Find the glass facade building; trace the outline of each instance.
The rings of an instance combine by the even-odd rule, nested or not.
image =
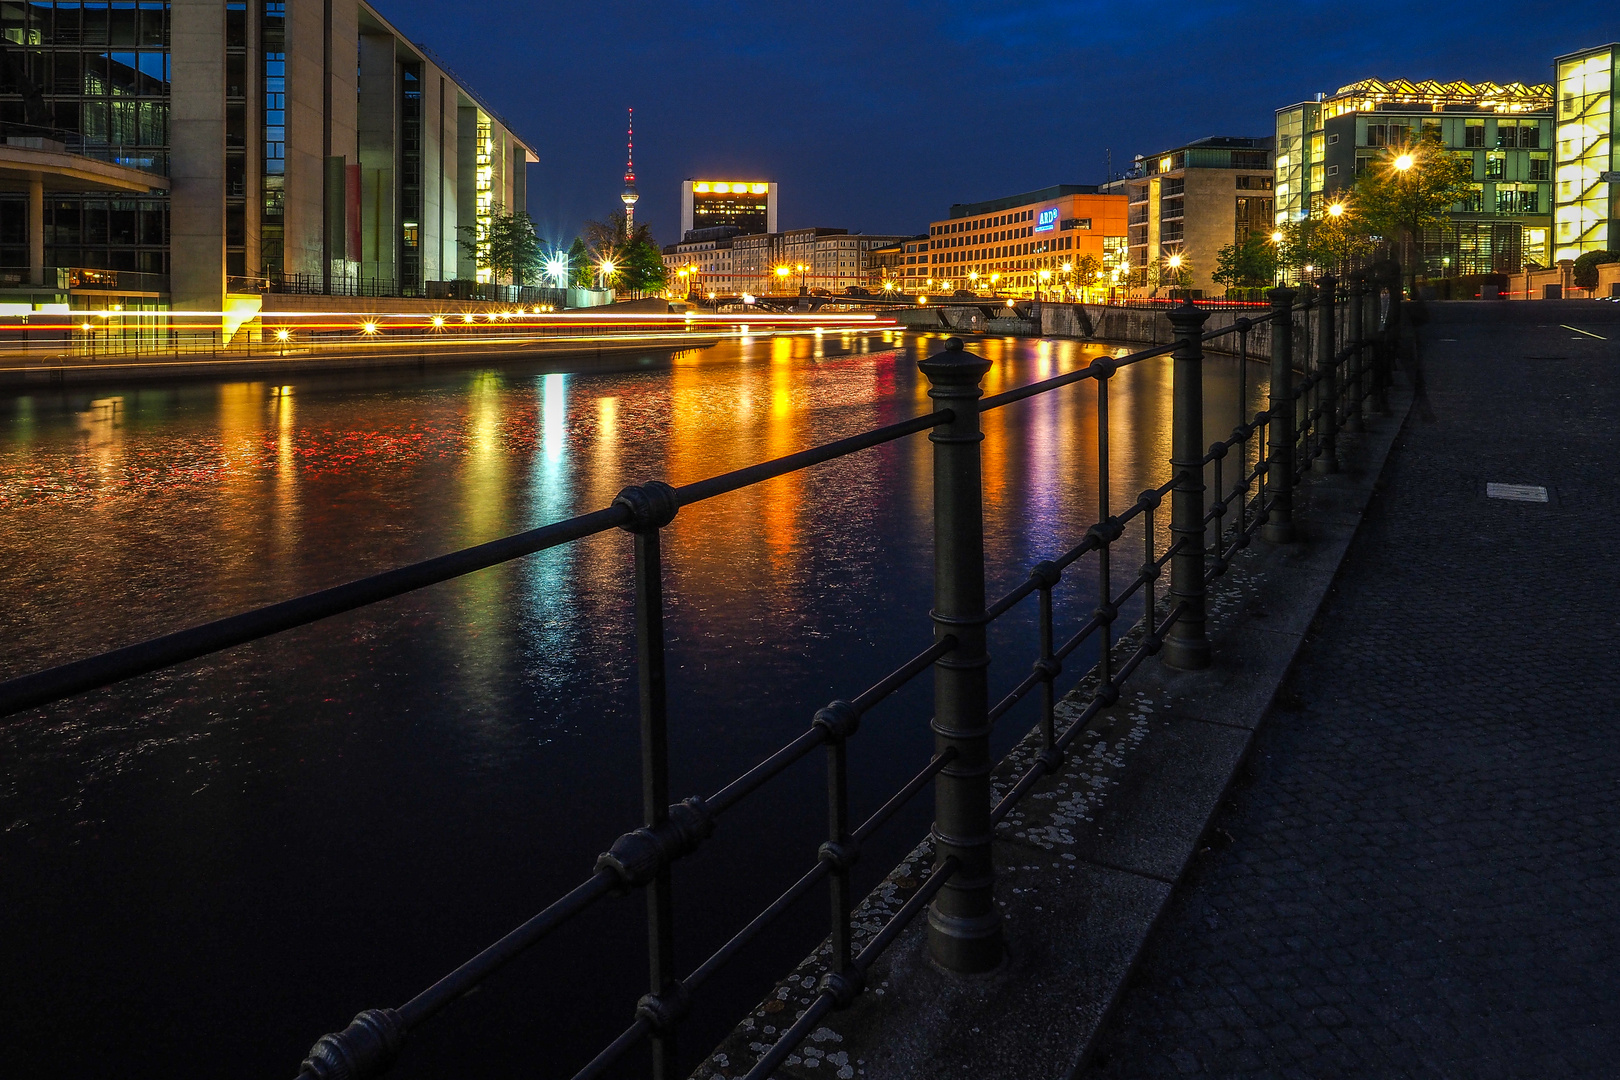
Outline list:
[[[156,191],[141,196],[52,188],[43,205],[44,266],[61,270],[99,272],[147,298],[194,310],[220,311],[227,293],[280,291],[422,296],[430,282],[490,277],[477,263],[475,240],[460,226],[486,226],[496,206],[520,209],[526,204],[526,164],[539,158],[496,114],[425,48],[407,39],[365,2],[346,0],[0,0],[0,134],[8,141],[122,165],[154,175]],[[30,195],[0,194],[0,288],[16,283],[39,255],[30,252]]]
[[[1620,243],[1620,146],[1616,142],[1617,93],[1620,89],[1620,45],[1612,44],[1556,58],[1555,68],[1557,98],[1555,188],[1555,260],[1572,260],[1589,251],[1614,250]]]
[[[1303,102],[1276,112],[1275,221],[1279,224],[1321,217],[1337,192],[1346,191],[1392,147],[1426,140],[1472,160],[1474,179],[1469,198],[1453,208],[1449,226],[1423,238],[1422,247],[1432,273],[1516,272],[1527,262],[1544,265],[1549,261],[1553,208],[1553,89],[1551,85],[1446,83],[1369,80],[1343,87],[1315,102]]]
[[[0,73],[0,130],[9,138],[41,138],[59,142],[75,153],[161,173],[168,169],[170,82],[168,3],[147,0],[115,2],[34,2],[0,2],[0,46],[6,53]],[[52,193],[44,204],[46,261],[49,266],[125,270],[160,275],[168,274],[168,199],[163,196],[109,198],[106,194]],[[27,196],[0,196],[0,271],[10,277],[27,268]]]

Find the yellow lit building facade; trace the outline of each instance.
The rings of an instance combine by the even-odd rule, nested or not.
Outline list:
[[[1428,139],[1450,152],[1472,158],[1474,179],[1470,199],[1453,207],[1448,226],[1423,242],[1426,271],[1434,274],[1517,272],[1525,263],[1548,264],[1553,213],[1553,86],[1541,85],[1389,80],[1373,79],[1345,86],[1331,95],[1278,110],[1276,115],[1275,222],[1281,224],[1320,217],[1331,204],[1392,147]]]
[[[1103,194],[1094,186],[1062,185],[979,203],[952,205],[949,218],[930,223],[929,239],[918,243],[928,251],[913,255],[906,244],[906,291],[947,294],[962,290],[1017,296],[1076,294],[1078,290],[1103,288],[1118,284],[1127,272],[1126,197],[1121,194]],[[1089,255],[1100,265],[1090,281],[1078,280],[1076,268]]]
[[[682,183],[681,202],[681,227],[683,240],[691,233],[723,228],[736,228],[741,235],[756,235],[777,232],[778,185],[773,182],[753,180],[720,180],[688,179]]]
[[[1589,251],[1614,250],[1620,242],[1620,148],[1616,140],[1616,101],[1620,80],[1620,43],[1558,57],[1555,62],[1557,104],[1556,109],[1554,193],[1554,260],[1572,260]]]

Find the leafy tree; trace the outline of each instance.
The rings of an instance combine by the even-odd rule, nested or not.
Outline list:
[[[1074,264],[1074,280],[1083,297],[1086,290],[1098,287],[1098,275],[1102,268],[1101,262],[1095,255],[1087,254],[1080,257]]]
[[[541,273],[543,256],[532,218],[524,211],[507,213],[502,205],[494,204],[488,222],[457,227],[459,243],[473,247],[475,263],[479,268],[489,270],[495,279],[508,278],[513,284],[520,285],[537,278]]]
[[[1584,289],[1593,290],[1598,286],[1598,267],[1602,264],[1620,262],[1620,254],[1610,251],[1591,251],[1581,255],[1575,260],[1573,272],[1575,285]]]
[[[1472,155],[1447,152],[1431,139],[1388,148],[1382,158],[1371,166],[1355,184],[1355,200],[1360,216],[1370,230],[1386,236],[1404,236],[1414,247],[1423,230],[1443,224],[1453,206],[1468,199],[1472,193],[1473,167]],[[1416,268],[1409,255],[1408,266],[1415,293]]]
[[[593,288],[595,283],[594,275],[595,271],[586,243],[581,237],[575,237],[567,253],[569,268],[569,285],[576,288]]]
[[[621,289],[646,293],[664,289],[667,279],[661,251],[653,240],[649,227],[643,223],[629,230],[624,213],[620,212],[611,215],[607,221],[587,221],[584,243],[590,254],[591,272],[595,273],[595,266],[605,261],[611,261],[615,268],[612,284]]]
[[[1266,286],[1275,283],[1278,266],[1278,249],[1267,236],[1252,231],[1241,244],[1227,245],[1217,253],[1216,268],[1211,276],[1214,281],[1230,288]]]
[[[1327,213],[1316,227],[1313,246],[1320,264],[1342,271],[1372,250],[1371,230],[1356,201],[1351,196],[1336,204],[1343,209],[1338,215]]]

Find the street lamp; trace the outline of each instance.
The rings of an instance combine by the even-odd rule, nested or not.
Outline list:
[[[1050,269],[1041,268],[1038,275],[1040,281],[1043,285],[1050,280],[1051,274]],[[1039,291],[1037,289],[1036,299],[1040,301],[1041,297]]]
[[[1345,212],[1345,208],[1342,203],[1333,203],[1328,208],[1328,213],[1331,217],[1336,218],[1342,217]]]
[[[1172,277],[1175,283],[1172,285],[1172,289],[1179,287],[1180,281],[1180,272],[1182,265],[1182,257],[1179,253],[1175,253],[1168,256],[1166,263],[1172,273]]]
[[[608,279],[616,272],[616,267],[612,260],[604,260],[598,264],[599,283],[602,289],[606,291]]]
[[[1414,156],[1409,153],[1404,153],[1395,158],[1393,164],[1395,169],[1399,172],[1404,173],[1408,171],[1414,166],[1415,162]]]

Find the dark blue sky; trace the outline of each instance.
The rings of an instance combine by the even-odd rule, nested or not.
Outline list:
[[[1620,37],[1620,21],[1609,4],[1362,1],[1358,3],[1199,2],[1194,4],[879,0],[794,3],[707,0],[550,4],[497,0],[445,5],[442,0],[374,0],[386,17],[437,52],[538,148],[542,162],[530,168],[529,209],[547,238],[571,238],[584,220],[616,210],[622,172],[625,106],[636,107],[639,214],[662,244],[676,240],[679,182],[693,175],[775,180],[781,184],[780,227],[826,226],[871,232],[914,233],[958,202],[992,198],[1053,184],[1100,182],[1108,147],[1116,164],[1206,135],[1269,135],[1276,108],[1366,77],[1550,82],[1552,56]]]

